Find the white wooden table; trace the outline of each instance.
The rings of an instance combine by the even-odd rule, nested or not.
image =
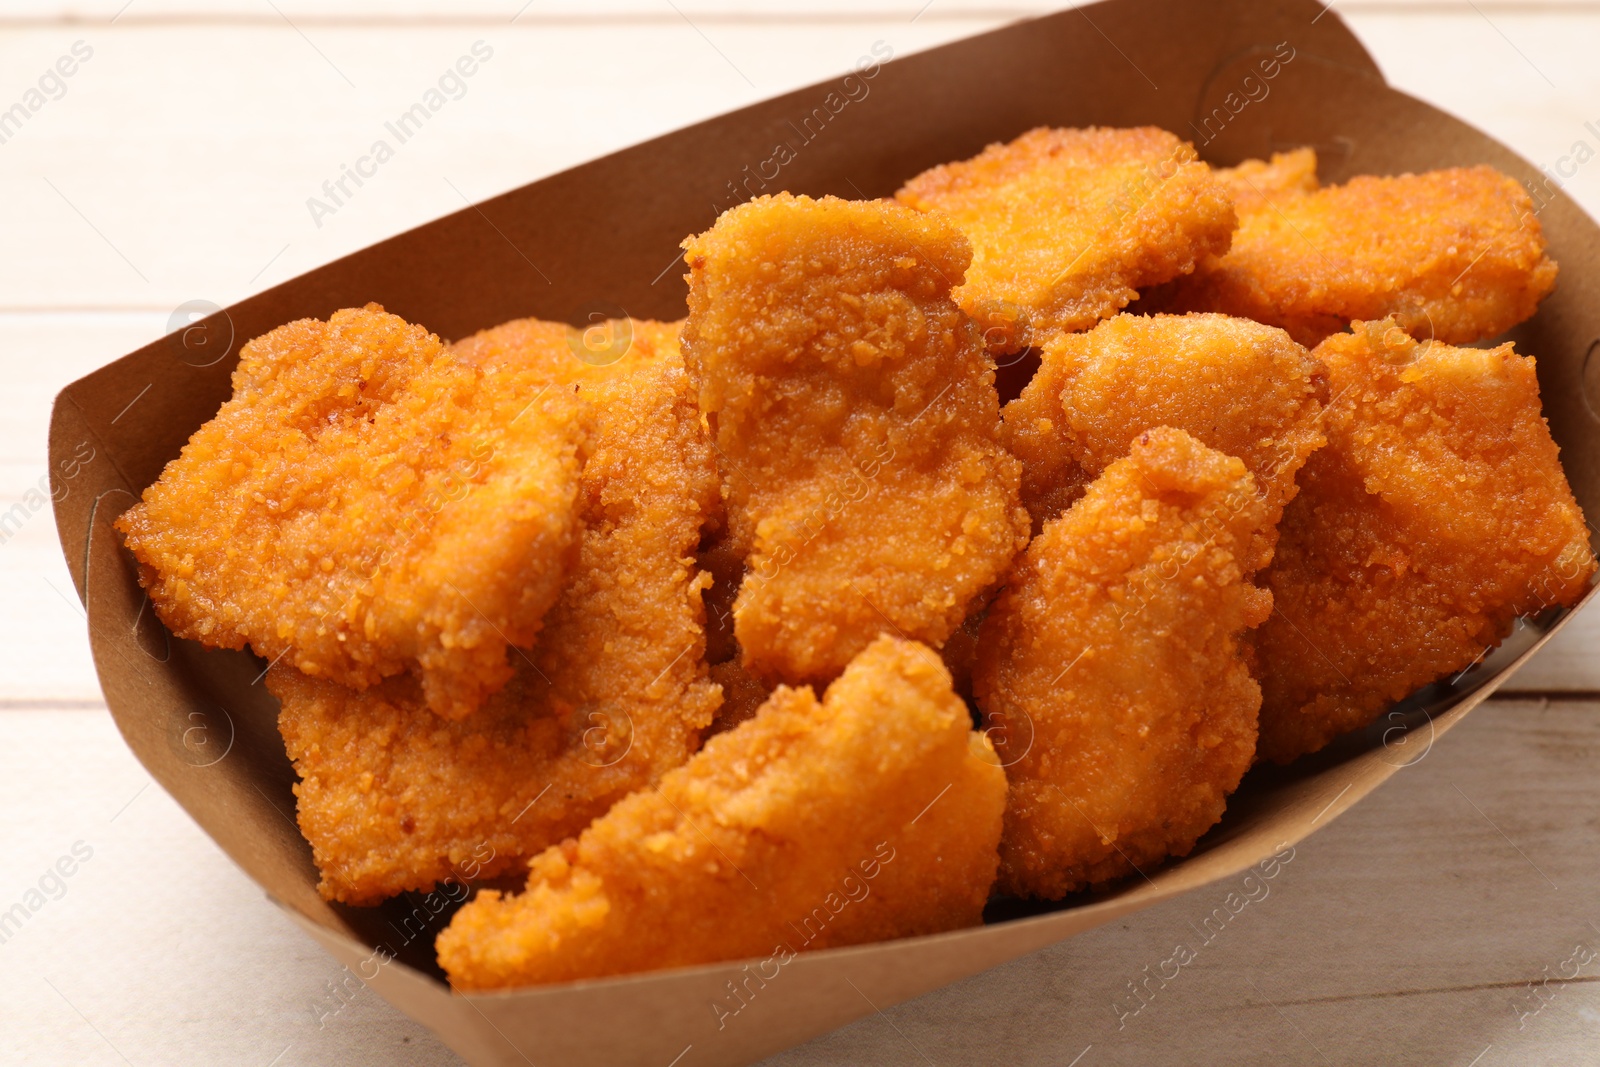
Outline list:
[[[387,0],[220,0],[14,0],[0,9],[0,109],[9,107],[76,46],[80,63],[0,149],[0,511],[24,499],[44,473],[48,403],[61,384],[165,332],[174,309],[193,298],[224,304],[387,235],[620,146],[841,71],[880,40],[902,55],[1057,6],[1032,0],[788,0],[763,7],[731,0]],[[1192,895],[850,1026],[771,1062],[1098,1064],[1409,1063],[1479,1065],[1600,1061],[1600,959],[1577,966],[1600,946],[1600,615],[1572,628],[1513,682],[1522,697],[1495,699],[1374,797],[1302,846],[1273,887],[1120,1031],[1112,1003],[1227,893],[1227,885]],[[45,880],[48,903],[0,946],[0,1063],[455,1064],[431,1035],[366,991],[335,998],[336,967],[226,859],[132,759],[104,710],[48,509],[0,544],[0,911]],[[1396,85],[1477,123],[1537,163],[1555,163],[1600,115],[1600,3],[1344,3],[1338,5]],[[305,202],[477,40],[494,50],[462,94],[333,214],[314,220]],[[1600,216],[1600,163],[1573,175],[1567,188]],[[73,852],[67,879],[46,875]]]

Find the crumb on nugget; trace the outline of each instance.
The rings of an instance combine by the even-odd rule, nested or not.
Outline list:
[[[657,780],[693,753],[719,702],[718,689],[705,675],[701,590],[706,581],[694,566],[693,552],[716,492],[715,470],[689,377],[668,359],[663,366],[647,363],[613,381],[579,386],[595,424],[579,490],[583,529],[578,557],[535,649],[517,659],[516,677],[466,722],[448,723],[428,713],[415,681],[402,677],[361,693],[278,666],[268,674],[268,685],[282,702],[280,727],[298,774],[299,821],[323,875],[322,894],[345,903],[371,903],[404,890],[425,889],[455,874],[473,856],[472,873],[485,878],[509,870],[581,828],[620,798]]]
[[[1275,523],[1296,492],[1296,475],[1311,454],[1326,442],[1318,417],[1328,395],[1325,368],[1281,330],[1248,320],[1213,314],[1137,316],[1123,314],[1083,333],[1059,335],[1043,347],[1040,369],[1019,397],[1004,408],[1003,442],[1023,463],[1022,497],[1033,516],[1036,530],[1075,501],[1089,481],[1128,452],[1129,444],[1141,431],[1160,425],[1185,430],[1206,445],[1244,461],[1269,505],[1268,521],[1261,534],[1259,567],[1271,556]]]
[[[1169,310],[1221,311],[1282,327],[1308,347],[1345,328],[1353,320],[1378,320],[1392,315],[1410,335],[1457,345],[1495,336],[1531,316],[1555,285],[1557,273],[1530,197],[1515,180],[1487,165],[1389,177],[1360,176],[1339,187],[1239,201],[1240,226],[1226,255],[1207,261],[1162,298]],[[1235,167],[1234,187],[1264,166],[1258,162]]]
[[[948,215],[972,243],[972,264],[954,295],[963,308],[983,325],[992,347],[1005,351],[1041,343],[1056,331],[1082,330],[1119,311],[1138,297],[1137,289],[1162,283],[1193,270],[1200,258],[1225,253],[1237,221],[1228,196],[1189,144],[1156,127],[1064,129],[1040,127],[1004,144],[993,144],[973,159],[936,166],[908,182],[896,195],[903,204]]]
[[[1271,612],[1271,596],[1250,584],[1250,546],[1268,520],[1268,508],[1243,462],[1208,448],[1181,430],[1159,427],[1140,435],[1127,457],[1112,463],[1070,510],[1048,523],[1024,554],[982,627],[973,687],[986,721],[1006,724],[1007,744],[998,747],[1010,781],[998,889],[1016,896],[1058,899],[1068,892],[1142,870],[1170,855],[1183,856],[1217,820],[1254,756],[1260,692],[1242,656],[1241,635]]]
[[[526,891],[513,897],[486,890],[461,909],[437,941],[440,962],[456,989],[472,990],[571,980],[745,957],[790,958],[799,951],[943,931],[978,924],[995,870],[1006,779],[985,739],[975,732],[936,655],[923,646],[882,636],[858,656],[818,702],[809,688],[780,687],[754,718],[710,739],[700,753],[657,785],[626,798],[577,837],[534,858]]]
[[[571,398],[510,373],[487,373],[456,360],[435,337],[374,305],[283,326],[244,345],[230,398],[117,524],[141,565],[140,577],[159,616],[175,634],[214,647],[251,648],[264,658],[359,689],[410,669],[419,675],[426,705],[449,718],[465,717],[512,675],[506,645],[530,646],[559,589],[577,537],[578,419]]]
[[[703,378],[701,406],[714,422],[732,547],[745,557],[746,571],[735,608],[735,631],[746,667],[772,680],[821,683],[835,676],[882,631],[939,646],[961,622],[972,599],[998,581],[1027,536],[1028,518],[1016,499],[1021,466],[998,444],[998,406],[993,367],[974,326],[948,296],[968,262],[967,243],[947,221],[889,203],[783,196],[761,197],[725,213],[710,231],[686,241],[691,310],[683,334],[685,356]]]
[[[1574,603],[1585,593],[1596,566],[1586,522],[1570,490],[1544,419],[1533,357],[1518,355],[1508,343],[1488,351],[1417,342],[1392,320],[1357,324],[1354,333],[1332,337],[1315,351],[1329,368],[1333,395],[1325,421],[1329,442],[1301,471],[1301,493],[1283,514],[1277,558],[1264,576],[1278,611],[1254,636],[1262,677],[1261,756],[1281,764],[1321,748],[1339,734],[1368,724],[1385,708],[1422,686],[1467,667],[1503,639],[1515,617]]]

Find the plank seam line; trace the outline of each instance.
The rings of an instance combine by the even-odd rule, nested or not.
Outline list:
[[[1415,996],[1525,988],[1539,981],[1538,979],[1519,979],[1454,986],[1386,991],[1348,993],[1279,1001],[1280,1006],[1299,1006],[1343,1002],[1357,1000],[1399,998]],[[1582,975],[1567,979],[1551,979],[1551,985],[1586,984],[1600,982],[1600,975]]]

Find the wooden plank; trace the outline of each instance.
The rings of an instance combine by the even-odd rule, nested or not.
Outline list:
[[[1593,215],[1600,216],[1600,163],[1575,164],[1570,158],[1575,142],[1586,139],[1592,148],[1600,148],[1600,138],[1584,124],[1600,121],[1600,66],[1582,59],[1582,50],[1600,34],[1600,14],[1546,11],[1485,15],[1475,11],[1449,15],[1404,9],[1351,12],[1348,21],[1379,64],[1391,84],[1471,122],[1539,166],[1577,172],[1559,182]],[[1424,50],[1415,46],[1420,39],[1429,42]]]
[[[398,0],[381,4],[366,0],[278,0],[270,6],[257,0],[53,0],[13,0],[0,20],[57,21],[127,25],[166,23],[179,20],[215,24],[229,21],[268,24],[292,21],[301,27],[356,22],[387,27],[420,20],[439,23],[508,22],[531,25],[559,21],[616,22],[717,21],[827,21],[838,23],[861,18],[898,20],[984,17],[1003,18],[1042,14],[1069,6],[1056,0],[793,0],[769,0],[757,6],[742,0],[679,0],[671,5],[658,0],[465,0],[444,7],[434,0]]]
[[[744,0],[682,0],[670,5],[657,0],[461,0],[444,10],[435,0],[392,0],[382,4],[367,0],[279,0],[270,6],[255,0],[14,0],[0,16],[0,22],[51,21],[137,25],[180,20],[198,22],[246,21],[258,23],[293,21],[303,27],[356,21],[379,27],[420,20],[438,23],[505,22],[531,23],[578,20],[670,21],[675,19],[765,21],[829,20],[839,22],[859,18],[964,18],[976,13],[993,17],[1030,16],[1078,6],[1061,0],[805,0],[766,0],[758,8]],[[1432,15],[1471,14],[1520,14],[1532,11],[1566,13],[1600,8],[1594,0],[1406,0],[1336,0],[1330,6],[1343,16],[1368,12],[1422,11]]]
[[[1055,5],[979,0],[917,1],[784,0],[751,16],[729,0],[661,5],[649,0],[538,2],[502,32],[498,19],[522,4],[472,0],[442,20],[425,0],[378,5],[281,0],[297,31],[254,0],[206,5],[137,0],[114,26],[62,21],[108,19],[126,4],[21,0],[0,13],[0,104],[15,99],[79,37],[97,49],[94,57],[0,154],[0,192],[10,204],[0,282],[8,306],[75,309],[64,315],[0,315],[8,385],[0,460],[0,511],[13,506],[43,471],[47,401],[62,382],[163,332],[171,308],[195,296],[225,302],[461,204],[446,178],[469,197],[485,196],[661,131],[841,70],[880,36],[901,54]],[[1500,1063],[1576,1061],[1600,1009],[1593,981],[1527,989],[1570,957],[1573,941],[1600,944],[1584,911],[1597,889],[1591,826],[1570,813],[1593,811],[1597,703],[1532,704],[1490,703],[1391,785],[1300,849],[1282,877],[1119,1031],[1112,1005],[1226,894],[1204,891],[850,1027],[773,1062],[920,1062],[923,1049],[941,1063],[1038,1062],[1122,1063],[1314,1061]],[[47,515],[0,546],[0,594],[10,606],[0,638],[0,749],[29,755],[0,781],[6,850],[16,898],[78,840],[96,851],[21,934],[9,940],[0,1021],[0,1059],[28,1063],[227,1062],[451,1063],[450,1053],[367,991],[332,1000],[337,968],[272,908],[137,766],[100,710],[97,689]],[[1404,3],[1340,2],[1395,84],[1470,118],[1538,162],[1555,164],[1581,132],[1598,85],[1586,53],[1597,32],[1596,4]],[[492,24],[496,62],[346,210],[313,226],[303,201],[398,109]],[[1533,688],[1600,687],[1600,617],[1581,619],[1516,680]],[[1594,212],[1600,204],[1600,168],[1584,166],[1569,187]]]
[[[1375,795],[1303,844],[1273,880],[1218,884],[873,1017],[769,1061],[775,1067],[845,1062],[921,1063],[913,1044],[938,1064],[1067,1063],[1091,1045],[1079,1066],[1162,1063],[1245,1064],[1336,1062],[1467,1064],[1489,1047],[1477,1066],[1582,1061],[1600,1005],[1600,962],[1582,968],[1584,981],[1540,987],[1543,1009],[1527,984],[1558,973],[1578,942],[1600,949],[1593,903],[1600,885],[1592,812],[1600,798],[1591,767],[1600,748],[1600,703],[1491,702]],[[134,762],[103,712],[18,711],[0,717],[0,750],[30,754],[0,781],[0,810],[31,812],[29,819],[5,821],[11,904],[80,839],[94,853],[18,934],[4,944],[7,996],[0,999],[0,1057],[10,1062],[123,1063],[87,1024],[134,1062],[266,1063],[288,1046],[281,1063],[457,1063],[424,1032],[355,984],[345,1009],[319,1021],[318,1012],[338,1005],[326,987],[341,972],[238,872]],[[1118,1028],[1119,1011],[1135,1004],[1127,985],[1158,971],[1180,942],[1198,954]],[[1195,932],[1232,891],[1258,898],[1204,936]]]
[[[1300,846],[1276,879],[1221,883],[887,1012],[769,1061],[772,1067],[799,1067],[834,1062],[919,1062],[911,1042],[942,1063],[1067,1063],[1085,1051],[1083,1067],[1167,1063],[1251,1065],[1317,1063],[1500,1065],[1586,1061],[1600,1004],[1600,959],[1581,968],[1579,981],[1528,988],[1560,973],[1578,943],[1600,953],[1594,901],[1600,878],[1592,818],[1598,705],[1496,703],[1487,705],[1367,801]],[[1221,924],[1209,944],[1197,929],[1231,891],[1258,898]],[[1198,954],[1166,984],[1158,976],[1180,943]],[[1128,983],[1140,984],[1152,973],[1143,1010]]]
[[[16,710],[0,716],[0,747],[23,754],[0,779],[0,810],[29,815],[5,820],[6,877],[0,909],[9,909],[45,879],[41,907],[0,946],[6,961],[0,1001],[0,1062],[65,1063],[127,1067],[127,1063],[198,1063],[266,1065],[325,1063],[422,1065],[459,1062],[423,1027],[406,1019],[356,982],[337,995],[330,983],[342,983],[346,974],[225,857],[132,758],[105,712]],[[46,875],[66,855],[75,873],[59,881]]]
[[[384,47],[375,50],[368,27],[344,25],[319,30],[312,41],[289,27],[197,26],[20,28],[0,38],[0,69],[31,72],[49,69],[80,40],[93,56],[1,147],[0,194],[12,208],[0,244],[0,310],[47,307],[170,309],[194,297],[224,304],[443,213],[681,125],[851,69],[874,46],[905,54],[991,27],[995,19],[796,24],[777,34],[767,25],[732,24],[703,31],[687,23],[643,26],[403,27],[384,30]],[[417,134],[402,142],[386,129],[478,43],[489,57]],[[395,153],[358,188],[347,181],[342,195],[324,189],[381,140]],[[30,82],[18,75],[0,99],[20,98]],[[332,214],[316,214],[311,199],[332,205]]]
[[[545,24],[488,29],[476,24],[385,27],[382,49],[371,48],[369,27],[331,24],[306,37],[290,27],[197,24],[25,27],[0,37],[0,70],[44,71],[82,38],[94,55],[0,150],[0,194],[14,207],[0,245],[0,299],[5,307],[171,308],[194,297],[224,303],[475,200],[694,120],[846,70],[878,41],[902,55],[996,25],[1002,18],[933,18],[828,23],[689,25]],[[1586,134],[1587,101],[1600,97],[1600,69],[1589,61],[1588,42],[1600,35],[1600,12],[1478,15],[1353,12],[1351,18],[1395,83],[1474,120],[1536,162],[1556,166]],[[479,39],[495,54],[436,117],[331,213],[314,217],[309,199],[332,203],[321,187],[367,153],[384,129]],[[1600,213],[1600,165],[1580,167],[1567,186],[1591,210]],[[14,73],[0,101],[21,97],[31,77]],[[1438,46],[1417,50],[1419,34]]]
[[[68,315],[30,314],[0,315],[0,353],[4,353],[7,383],[3,405],[5,435],[0,440],[0,600],[10,609],[0,614],[0,700],[34,699],[98,701],[100,693],[89,652],[84,619],[59,546],[51,510],[39,489],[47,474],[47,427],[54,393],[72,380],[164,333],[166,316],[148,312],[140,314],[81,313]]]
[[[1567,628],[1505,683],[1502,690],[1507,693],[1600,692],[1600,611],[1587,609],[1571,621]]]

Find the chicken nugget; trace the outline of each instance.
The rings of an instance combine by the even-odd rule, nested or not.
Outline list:
[[[1314,192],[1320,188],[1317,176],[1317,159],[1314,149],[1308,147],[1272,155],[1270,161],[1248,160],[1234,167],[1216,169],[1213,173],[1216,180],[1228,193],[1241,220],[1249,213],[1266,208],[1270,203],[1286,197],[1292,197]]]
[[[1587,524],[1571,492],[1543,417],[1534,358],[1516,354],[1509,343],[1488,351],[1417,342],[1391,321],[1357,324],[1354,334],[1333,336],[1315,351],[1328,367],[1334,396],[1325,413],[1329,445],[1311,457],[1301,474],[1301,493],[1283,514],[1277,558],[1262,579],[1274,595],[1277,613],[1254,635],[1262,680],[1261,756],[1280,763],[1321,748],[1341,733],[1366,725],[1394,701],[1469,665],[1503,639],[1515,617],[1578,601],[1596,570]]]
[[[504,368],[525,372],[546,380],[566,384],[612,381],[650,364],[681,362],[678,337],[683,321],[664,322],[629,318],[590,321],[582,329],[560,322],[526,318],[503,323],[454,342],[449,348],[460,360],[488,370]]]
[[[1530,317],[1556,284],[1557,266],[1545,255],[1546,242],[1531,200],[1515,180],[1486,165],[1388,177],[1359,176],[1342,186],[1235,201],[1241,220],[1228,253],[1203,263],[1161,298],[1167,310],[1220,311],[1283,327],[1298,341],[1311,347],[1355,320],[1377,320],[1391,315],[1412,335],[1457,345],[1491,337]],[[1235,188],[1264,164],[1242,164],[1226,184]]]
[[[1050,899],[1145,868],[1170,855],[1183,856],[1217,820],[1254,756],[1260,693],[1241,652],[1241,635],[1268,616],[1272,597],[1250,584],[1249,548],[1268,519],[1268,508],[1243,462],[1210,449],[1182,431],[1161,426],[1141,434],[1126,458],[1113,462],[1069,511],[1049,522],[1024,554],[982,627],[973,685],[986,722],[1005,723],[1009,740],[1003,751],[1010,783],[998,888],[1012,895]]]
[[[1156,127],[1065,129],[1040,128],[1028,131],[1008,144],[993,144],[973,159],[937,166],[912,179],[896,194],[902,204],[951,216],[973,246],[972,264],[954,295],[963,308],[983,325],[992,348],[1002,351],[1041,344],[1054,332],[1084,329],[1124,308],[1142,289],[1191,272],[1202,257],[1225,253],[1237,221],[1228,196],[1189,144]]]
[[[159,616],[175,634],[214,647],[243,649],[347,686],[363,689],[408,669],[419,674],[427,706],[451,719],[467,715],[511,676],[506,646],[530,646],[559,589],[577,539],[578,419],[570,395],[539,389],[518,374],[485,372],[454,359],[436,337],[372,305],[336,312],[327,323],[309,319],[290,323],[246,344],[233,377],[234,393],[117,524],[141,565],[140,577]]]
[[[693,753],[719,702],[718,689],[706,678],[701,590],[706,580],[692,564],[702,522],[716,500],[716,473],[689,377],[668,360],[604,384],[582,383],[577,395],[591,406],[596,423],[579,491],[583,528],[579,555],[535,649],[518,657],[515,678],[466,722],[447,723],[428,713],[415,681],[401,677],[360,693],[277,666],[267,680],[282,703],[280,729],[298,772],[299,824],[314,850],[326,898],[364,904],[405,890],[426,888],[447,878],[488,877],[509,870],[583,827],[625,794],[654,782]]]
[[[998,581],[1026,540],[1028,518],[1016,500],[1021,466],[999,445],[994,369],[975,327],[948,296],[968,262],[967,243],[950,223],[887,201],[859,202],[780,195],[753,200],[725,213],[710,231],[686,241],[691,311],[682,334],[685,356],[703,378],[701,405],[715,426],[731,544],[747,565],[735,608],[735,632],[746,667],[772,680],[821,682],[833,677],[882,631],[939,646],[960,623],[972,598]]]
[[[1084,333],[1061,335],[1044,346],[1040,368],[1022,394],[1004,408],[1003,442],[1023,463],[1022,500],[1033,516],[1036,530],[1079,497],[1087,483],[1128,452],[1129,444],[1144,429],[1165,425],[1185,430],[1210,447],[1244,460],[1270,508],[1255,569],[1270,559],[1275,523],[1296,492],[1296,475],[1310,454],[1326,442],[1318,418],[1327,393],[1325,368],[1281,330],[1224,315],[1138,316],[1123,314]]]
[[[809,688],[780,687],[753,719],[708,740],[703,750],[652,788],[627,797],[578,837],[535,858],[525,892],[513,897],[486,890],[461,909],[437,940],[440,963],[456,988],[469,990],[564,981],[746,957],[770,957],[785,964],[799,951],[943,931],[977,924],[995,872],[1006,778],[985,738],[975,732],[936,655],[925,647],[883,636],[861,653],[818,701]]]

